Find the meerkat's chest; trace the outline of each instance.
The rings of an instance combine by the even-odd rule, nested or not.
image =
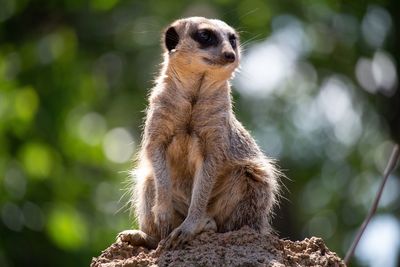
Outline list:
[[[170,136],[167,137],[170,141],[167,146],[167,157],[172,174],[178,176],[193,176],[196,169],[203,159],[205,148],[205,142],[209,145],[219,138],[216,138],[217,135],[221,135],[225,127],[223,124],[225,112],[218,112],[219,108],[200,96],[195,99],[186,97],[184,99],[177,97],[177,101],[165,100],[165,108],[158,110],[158,122],[155,128],[161,129],[165,128]],[[215,146],[221,145],[221,143],[216,143]]]

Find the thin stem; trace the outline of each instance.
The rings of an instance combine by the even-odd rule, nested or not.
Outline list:
[[[354,240],[345,257],[344,261],[347,266],[349,262],[354,253],[355,250],[368,224],[371,219],[375,213],[377,209],[383,190],[386,182],[390,174],[395,168],[400,156],[400,148],[399,144],[396,144],[393,149],[390,157],[384,172],[383,178],[380,185],[371,208],[368,214],[360,228]]]

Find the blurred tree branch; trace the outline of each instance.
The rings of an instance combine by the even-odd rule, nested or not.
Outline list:
[[[394,170],[399,159],[400,153],[400,148],[399,144],[396,144],[393,149],[390,157],[384,172],[383,178],[374,200],[371,208],[368,214],[360,228],[354,240],[345,257],[344,262],[348,265],[350,260],[353,255],[356,248],[366,228],[371,219],[374,215],[377,209],[383,190],[386,183],[390,175]]]

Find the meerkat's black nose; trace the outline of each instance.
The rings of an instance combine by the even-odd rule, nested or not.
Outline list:
[[[230,62],[230,63],[235,61],[235,54],[232,52],[224,52],[223,55],[224,59],[228,62]]]

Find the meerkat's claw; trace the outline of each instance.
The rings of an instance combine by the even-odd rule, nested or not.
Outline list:
[[[165,217],[167,216],[164,216],[160,215],[162,216],[157,216],[156,223],[157,227],[158,225],[159,232],[161,239],[163,239],[167,237],[171,231],[172,225],[171,227],[170,220]],[[165,215],[164,213],[163,215]]]
[[[172,222],[172,216],[173,212],[171,206],[166,206],[168,207],[161,207],[153,208],[153,210],[155,218],[155,223],[158,229],[159,234],[161,239],[165,238],[171,233],[172,229],[171,220]]]
[[[117,242],[127,242],[131,244],[135,244],[140,243],[140,242],[143,238],[143,232],[139,230],[126,230],[119,233],[118,232],[117,239],[116,237]]]
[[[161,226],[160,229],[160,234],[161,238],[163,238],[167,237],[170,231],[170,227],[167,225],[165,226]]]
[[[193,238],[194,234],[190,231],[185,230],[184,227],[181,226],[177,228],[167,237],[163,243],[164,248],[169,250],[174,249],[188,242]]]
[[[198,234],[204,231],[216,231],[217,227],[216,223],[214,219],[210,217],[205,218],[197,221],[201,223],[190,223],[186,221],[182,223],[179,227],[172,231],[172,233],[162,242],[162,246],[166,249],[174,249],[190,241]]]

